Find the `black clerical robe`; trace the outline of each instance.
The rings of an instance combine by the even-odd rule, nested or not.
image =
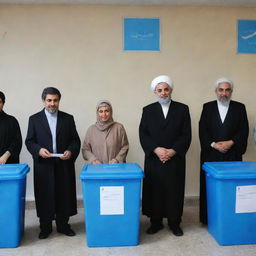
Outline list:
[[[142,208],[142,213],[150,217],[166,217],[171,220],[175,221],[180,219],[183,212],[185,177],[185,155],[189,147],[191,140],[191,121],[188,106],[171,100],[171,102],[166,119],[164,116],[161,105],[157,102],[144,107],[139,129],[139,133],[141,145],[145,153],[145,164],[144,168],[145,176],[143,183]],[[153,151],[158,147],[163,147],[176,150],[177,154],[168,161],[164,163],[162,163]]]
[[[247,141],[249,132],[247,115],[245,105],[241,103],[234,101],[230,101],[229,107],[223,124],[218,110],[217,102],[216,100],[204,104],[199,123],[199,135],[201,147],[201,166],[204,162],[221,161],[242,161],[242,156],[245,152],[247,147]],[[205,173],[201,168],[200,173],[200,222],[207,224],[207,211],[206,190]],[[212,142],[226,141],[228,140],[233,140],[234,144],[226,153],[222,153],[210,146]]]
[[[44,110],[33,115],[29,118],[29,122],[27,136],[25,141],[27,148],[33,157],[34,163],[34,187],[36,203],[37,214],[40,219],[45,221],[55,219],[56,215],[66,217],[71,216],[77,213],[76,196],[75,168],[74,163],[80,151],[80,140],[78,135],[73,117],[70,115],[61,111],[58,111],[57,120],[56,135],[57,153],[63,153],[67,150],[71,151],[72,157],[67,160],[62,160],[58,158],[47,158],[45,159],[39,156],[39,150],[42,148],[46,148],[49,152],[53,153],[53,145],[51,131]]]
[[[15,117],[11,116],[7,114],[3,111],[1,111],[0,114],[0,156],[1,156],[7,151],[11,152],[9,153],[11,154],[6,163],[19,163],[19,156],[22,146],[22,140],[20,128],[18,122]]]

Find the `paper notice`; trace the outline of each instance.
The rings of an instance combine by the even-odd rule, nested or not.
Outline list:
[[[101,186],[100,189],[100,215],[123,215],[124,213],[124,187],[122,186]]]
[[[51,153],[51,156],[54,157],[61,157],[65,154],[55,153]]]
[[[236,189],[236,213],[247,213],[256,212],[256,185],[249,185],[247,186],[237,186]]]

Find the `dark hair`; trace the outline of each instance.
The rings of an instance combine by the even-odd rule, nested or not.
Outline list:
[[[45,100],[48,93],[49,94],[53,95],[57,95],[59,96],[59,100],[61,99],[61,95],[60,91],[56,88],[52,87],[48,87],[44,89],[41,96],[42,100]]]
[[[0,97],[3,103],[5,103],[5,96],[3,92],[1,90],[0,93]]]

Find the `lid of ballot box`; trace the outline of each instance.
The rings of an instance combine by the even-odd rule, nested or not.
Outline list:
[[[205,162],[202,167],[205,172],[213,177],[217,179],[256,179],[256,162],[252,161],[243,161],[245,162],[239,161],[231,161],[227,162]]]
[[[23,179],[29,171],[30,169],[28,165],[26,164],[2,164],[4,165],[0,165],[0,180],[8,180]]]
[[[85,164],[81,172],[80,177],[82,180],[85,179],[140,179],[144,177],[144,174],[141,168],[138,164],[134,163],[116,163],[112,164]]]

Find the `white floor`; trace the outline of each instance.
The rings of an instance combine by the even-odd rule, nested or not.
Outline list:
[[[252,256],[256,256],[256,245],[219,246],[212,236],[208,232],[206,227],[198,223],[198,207],[185,207],[182,226],[184,231],[184,237],[176,237],[171,233],[167,227],[154,235],[147,235],[145,232],[148,226],[148,218],[141,216],[140,239],[140,245],[132,247],[118,247],[90,248],[86,246],[86,237],[84,227],[84,217],[82,208],[79,209],[79,214],[71,218],[72,227],[78,234],[74,237],[69,237],[56,233],[55,229],[48,239],[38,240],[38,220],[36,216],[35,210],[26,210],[25,227],[25,234],[18,248],[6,249],[0,249],[0,256],[143,256],[157,255],[180,256],[242,256],[240,255]]]

